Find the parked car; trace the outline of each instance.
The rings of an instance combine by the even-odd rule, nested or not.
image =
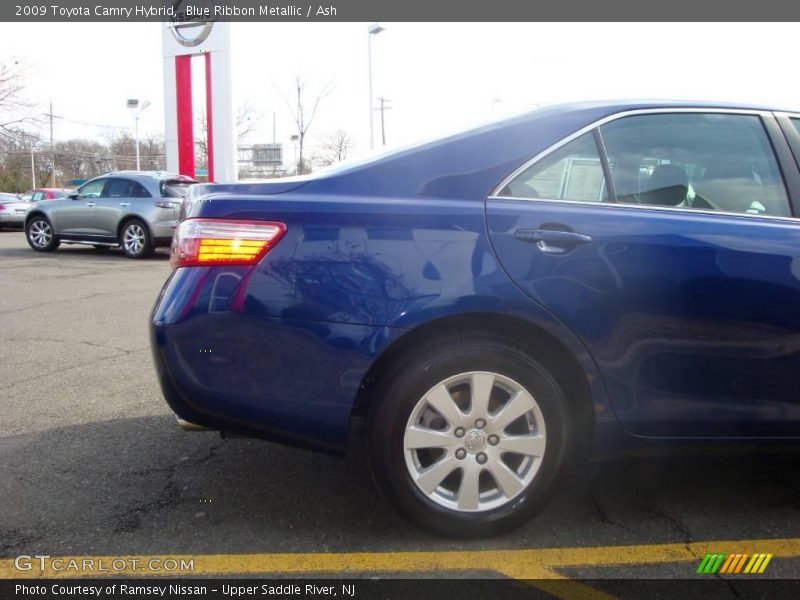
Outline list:
[[[30,201],[23,200],[19,195],[10,193],[0,193],[0,231],[4,228],[22,228],[28,209],[31,205]]]
[[[89,244],[100,250],[119,246],[129,258],[142,258],[151,254],[155,247],[169,245],[176,226],[181,203],[188,187],[196,183],[193,179],[180,175],[160,172],[121,171],[107,174],[89,181],[65,198],[36,204],[26,215],[25,228],[29,245],[36,251],[49,252],[58,248],[60,244]]]
[[[753,107],[695,103],[604,102],[549,107],[448,138],[300,180],[248,185],[198,185],[190,192],[172,250],[173,269],[150,319],[153,356],[164,396],[185,427],[218,429],[333,452],[344,452],[352,415],[367,415],[367,453],[372,472],[384,495],[402,514],[430,532],[471,538],[511,530],[539,512],[559,477],[576,457],[622,447],[639,450],[686,443],[797,442],[800,437],[800,131],[800,115]]]
[[[75,190],[67,188],[37,188],[25,192],[22,196],[23,199],[30,202],[37,202],[43,200],[52,200],[66,197],[75,191]]]

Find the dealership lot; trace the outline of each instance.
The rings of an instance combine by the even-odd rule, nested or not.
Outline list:
[[[125,259],[119,251],[99,252],[90,247],[66,246],[49,255],[30,251],[21,232],[4,231],[0,233],[0,532],[0,560],[33,553],[68,556],[173,555],[195,556],[199,574],[244,572],[254,574],[429,572],[536,577],[558,574],[575,577],[692,576],[705,552],[768,552],[776,554],[764,576],[800,578],[800,459],[796,456],[719,452],[701,457],[629,458],[599,464],[567,483],[540,517],[515,533],[491,540],[460,542],[432,538],[409,526],[382,500],[370,480],[356,434],[348,457],[338,458],[253,440],[223,440],[213,433],[183,433],[162,399],[151,367],[146,317],[170,269],[165,251],[143,261]],[[0,576],[13,576],[10,560],[0,561]]]

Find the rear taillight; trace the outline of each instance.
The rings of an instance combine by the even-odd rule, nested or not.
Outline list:
[[[277,244],[286,231],[286,227],[284,223],[265,221],[245,221],[221,219],[206,219],[200,218],[184,220],[176,229],[171,252],[171,264],[173,268],[188,266],[245,265],[255,264],[273,247]]]
[[[5,206],[1,204],[0,205],[0,210],[5,210]]]

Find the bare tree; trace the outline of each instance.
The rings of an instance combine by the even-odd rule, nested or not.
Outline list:
[[[345,159],[352,148],[353,144],[352,138],[345,130],[339,129],[332,135],[325,137],[319,139],[319,150],[312,161],[321,166],[327,166]]]
[[[19,136],[23,125],[32,123],[34,119],[30,113],[33,107],[24,97],[26,65],[18,61],[11,63],[0,63],[0,136],[6,140],[15,138]]]
[[[236,133],[236,137],[237,147],[250,134],[258,129],[259,124],[263,115],[250,104],[241,104],[237,110],[234,126]],[[195,130],[197,133],[195,137],[195,143],[198,167],[203,168],[207,168],[208,156],[208,151],[207,144],[208,132],[207,121],[205,113],[200,113],[195,121]]]
[[[315,118],[321,100],[333,92],[333,86],[332,80],[325,84],[314,97],[313,101],[309,101],[304,95],[307,90],[307,83],[297,76],[292,93],[297,95],[292,101],[285,99],[296,126],[298,139],[298,155],[297,174],[308,172],[304,160],[304,144],[305,138]]]

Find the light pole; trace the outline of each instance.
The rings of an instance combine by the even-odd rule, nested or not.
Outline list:
[[[144,100],[140,103],[140,99],[128,99],[126,105],[132,112],[134,116],[135,149],[136,155],[136,170],[140,172],[140,154],[139,143],[138,124],[141,113],[150,105],[150,101]]]
[[[368,26],[368,80],[369,94],[370,136],[370,148],[374,150],[374,119],[373,96],[372,71],[372,54],[371,50],[372,38],[373,37],[386,29],[377,23],[374,23]]]
[[[295,175],[299,175],[300,166],[298,163],[297,145],[300,138],[300,136],[296,134],[290,136],[290,140],[293,142],[294,148],[294,155]]]

